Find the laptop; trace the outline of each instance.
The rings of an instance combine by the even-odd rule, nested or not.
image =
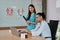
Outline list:
[[[12,34],[19,37],[19,33],[16,28],[12,27],[10,29]]]
[[[18,36],[16,37],[27,38],[27,34],[25,33],[20,34],[22,33],[18,31],[17,30],[15,27],[12,27],[10,28],[12,35]],[[20,29],[20,31],[21,31],[21,30]]]

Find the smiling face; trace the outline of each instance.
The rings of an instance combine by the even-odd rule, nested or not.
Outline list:
[[[34,12],[34,8],[31,6],[30,5],[28,9],[32,14]]]

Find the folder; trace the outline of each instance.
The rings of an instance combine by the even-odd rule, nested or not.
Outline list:
[[[25,16],[22,17],[25,19],[26,22],[27,20],[25,17]]]

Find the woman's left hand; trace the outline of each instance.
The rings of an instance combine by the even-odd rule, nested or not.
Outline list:
[[[30,21],[27,21],[27,24],[30,24]]]
[[[35,22],[31,22],[31,24],[38,24]]]

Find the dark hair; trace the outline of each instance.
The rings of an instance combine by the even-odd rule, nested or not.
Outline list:
[[[29,20],[31,15],[31,13],[29,9],[28,12],[28,16],[27,20]],[[31,7],[30,6],[34,8],[34,13],[36,13],[36,12],[35,8],[33,4],[31,4],[27,7]]]
[[[37,13],[37,15],[42,16],[42,17],[45,21],[46,17],[44,13]]]

